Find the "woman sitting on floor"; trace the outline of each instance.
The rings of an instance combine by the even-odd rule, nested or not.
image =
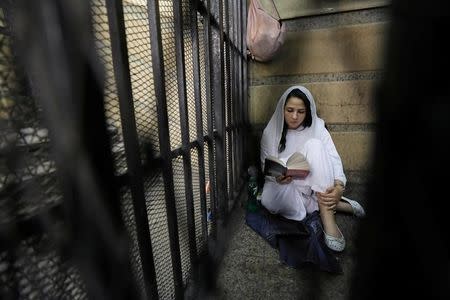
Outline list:
[[[293,86],[285,91],[279,100],[275,111],[263,132],[261,143],[261,156],[262,170],[264,170],[264,163],[267,156],[274,156],[284,161],[295,152],[301,152],[306,158],[310,167],[310,173],[305,179],[294,179],[288,176],[282,176],[276,177],[266,176],[262,196],[261,202],[271,213],[279,214],[288,219],[300,221],[313,212],[319,210],[321,220],[323,225],[325,244],[334,251],[343,251],[345,247],[345,238],[336,224],[335,215],[336,211],[350,212],[359,217],[365,216],[364,210],[358,202],[343,197],[346,181],[341,160],[323,120],[317,116],[315,102],[309,90],[302,86]]]

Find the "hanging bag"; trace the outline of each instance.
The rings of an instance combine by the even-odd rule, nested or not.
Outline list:
[[[277,10],[272,0],[264,0],[264,8],[261,4],[260,0],[250,0],[247,23],[247,32],[246,37],[248,52],[252,59],[262,62],[270,61],[276,54],[284,42],[285,34],[285,28],[284,23],[282,24]]]

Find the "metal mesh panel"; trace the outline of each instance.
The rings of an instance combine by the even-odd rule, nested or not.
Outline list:
[[[185,66],[187,105],[188,114],[189,130],[190,140],[194,140],[197,138],[196,121],[195,98],[194,90],[195,86],[194,77],[193,51],[191,33],[191,13],[196,13],[191,11],[189,5],[190,0],[185,0],[182,2],[183,16],[183,38],[184,42],[185,62]]]
[[[232,133],[231,131],[227,131],[225,135],[225,155],[226,159],[227,183],[228,204],[228,209],[230,209],[231,208],[233,203],[232,202],[233,197],[232,192],[232,176],[231,169],[232,171],[232,166],[230,162],[230,157],[233,154],[229,152],[230,148],[229,147],[232,140]]]
[[[22,169],[15,171],[5,168],[2,171],[5,185],[1,192],[5,194],[0,201],[0,224],[5,224],[10,222],[28,218],[47,210],[51,207],[57,205],[61,202],[61,197],[60,190],[55,177],[49,173],[54,171],[49,162],[43,159],[49,156],[42,149],[36,151],[44,154],[42,159],[37,159],[35,164],[28,166],[24,165]],[[31,157],[24,154],[20,159],[22,163],[26,163],[35,159],[35,157]]]
[[[133,208],[132,197],[129,188],[123,188],[121,191],[121,208],[125,226],[130,237],[130,253],[132,269],[133,274],[136,279],[142,299],[146,299],[145,285],[144,280],[141,260],[139,252],[137,236],[137,231]]]
[[[148,145],[152,145],[155,154],[159,153],[157,111],[153,84],[150,39],[147,8],[145,0],[141,1],[125,1],[123,7],[130,72],[130,76],[135,112],[135,119],[139,140],[142,160],[146,159]],[[126,168],[123,139],[121,128],[119,104],[115,82],[109,32],[107,13],[104,0],[93,0],[92,5],[94,32],[97,39],[96,44],[99,55],[105,69],[105,107],[108,120],[108,129],[112,136],[114,157],[118,174],[126,173]]]
[[[228,74],[229,66],[229,62],[228,55],[227,55],[229,48],[228,50],[227,43],[225,42],[223,43],[224,59],[224,72],[223,76],[224,84],[223,82],[224,88],[224,92],[223,96],[224,102],[225,116],[224,123],[226,127],[230,124],[229,120],[231,116],[230,115],[228,109],[228,108],[230,104],[227,100],[230,92],[229,90],[230,90],[228,78],[229,78]]]
[[[2,153],[0,169],[0,222],[2,226],[8,226],[37,215],[60,203],[61,195],[56,179],[54,162],[49,153],[49,145],[48,130],[42,125],[41,110],[32,98],[25,94],[25,88],[21,85],[22,81],[15,71],[13,58],[10,47],[9,37],[0,33],[0,149]],[[45,235],[35,235],[22,239],[15,247],[0,252],[0,298],[5,299],[87,299],[85,288],[76,270],[65,261],[57,252],[58,247],[52,239]],[[3,18],[0,23],[4,24]]]
[[[197,19],[199,46],[200,75],[201,98],[202,108],[202,114],[203,118],[202,122],[204,135],[208,135],[207,112],[206,81],[206,74],[208,74],[206,68],[206,61],[205,63],[206,57],[205,34],[205,29],[203,23],[204,21],[202,16],[197,12]]]
[[[112,150],[115,166],[116,174],[122,174],[126,173],[127,169],[120,115],[119,102],[114,74],[112,52],[107,13],[105,4],[105,0],[91,0],[93,30],[96,41],[95,43],[98,56],[104,67],[105,75],[104,99],[105,113],[108,125],[108,132],[110,133],[112,140]]]
[[[210,175],[210,164],[209,147],[207,143],[205,141],[204,146],[205,168],[205,178],[207,186],[209,186],[209,189],[214,192],[213,187],[213,183],[211,182]],[[208,191],[206,194],[206,202],[207,212],[210,216],[208,219],[208,236],[211,232],[211,230],[213,226],[214,216],[212,215],[213,209],[213,205],[210,193]]]
[[[54,250],[58,248],[48,237],[34,236],[22,241],[15,249],[14,254],[5,251],[0,253],[0,298],[5,299],[87,299],[84,285],[77,271],[61,258],[61,256]]]
[[[187,222],[187,209],[185,191],[184,171],[183,164],[183,159],[181,156],[172,160],[173,170],[173,174],[174,190],[176,206],[178,227],[178,234],[179,240],[182,271],[183,283],[185,283],[190,271],[189,241],[188,225]]]
[[[158,128],[157,109],[154,88],[154,80],[152,70],[151,50],[147,4],[146,0],[134,1],[131,3],[124,2],[124,14],[130,72],[131,81],[135,112],[136,124],[140,145],[152,145],[156,154],[159,153],[159,145]],[[147,147],[141,146],[141,151],[145,151]],[[141,153],[145,159],[145,153]]]
[[[230,92],[229,79],[229,75],[230,63],[228,54],[229,52],[229,45],[230,45],[226,40],[226,35],[224,35],[223,49],[224,65],[223,75],[224,87],[224,93],[223,95],[225,111],[225,126],[231,125],[230,124],[229,120],[231,117],[229,113],[228,108],[230,104],[228,100],[228,99]],[[228,34],[227,26],[225,18],[226,17],[225,10],[225,6],[226,1],[223,1],[223,28],[224,32]]]
[[[61,202],[61,193],[58,187],[55,166],[51,156],[49,134],[41,119],[41,108],[25,91],[23,78],[16,75],[13,66],[13,58],[9,49],[9,40],[5,33],[3,16],[0,11],[0,109],[0,207],[0,225],[38,215]],[[58,253],[59,245],[47,235],[35,235],[23,237],[16,248],[5,251],[0,247],[0,296],[4,295],[22,299],[87,299],[85,287],[76,270]],[[147,0],[123,0],[123,8],[131,85],[140,151],[133,154],[144,160],[148,144],[159,154],[158,126],[147,7]],[[205,64],[210,54],[206,53],[204,19],[199,13],[190,11],[190,0],[182,0],[183,20],[182,37],[184,42],[188,128],[182,128],[190,133],[190,142],[197,138],[196,121],[202,124],[204,134],[208,135],[208,117],[214,125],[213,112],[208,116],[207,94],[213,88],[206,85],[208,76],[214,77],[210,70],[217,70],[216,57],[209,70]],[[105,0],[90,0],[96,49],[105,70],[104,98],[107,127],[111,137],[116,176],[126,174],[127,169],[118,96],[114,73],[110,34]],[[143,178],[147,210],[155,267],[158,292],[160,299],[175,299],[174,282],[167,216],[164,182],[161,173]],[[166,91],[170,145],[172,150],[181,147],[180,115],[176,63],[173,1],[159,0],[163,57],[165,74],[163,79]],[[183,283],[186,283],[191,271],[185,190],[183,159],[178,157],[172,160],[174,191],[177,216],[180,251]],[[131,242],[130,254],[133,274],[141,292],[141,297],[146,298],[142,266],[137,239],[138,230],[134,216],[132,198],[128,187],[124,187],[120,192],[122,214]],[[208,243],[202,235],[202,220],[208,218],[207,227],[209,234],[214,227],[216,215],[209,218],[202,213],[200,194],[206,187],[200,185],[198,149],[191,149],[193,202],[197,252]],[[203,117],[199,120],[195,108],[193,49],[190,26],[197,26],[199,41],[201,106]],[[224,88],[223,99],[211,99],[211,107],[214,111],[214,101],[225,101],[225,118],[226,126],[232,124],[228,109],[234,100],[226,101],[232,96],[228,73],[232,63],[227,59],[230,49],[225,42],[221,48],[225,60],[223,81],[215,84]],[[211,135],[212,143],[204,143],[205,178],[213,193],[217,193],[215,163],[216,153],[214,139]],[[229,153],[229,146],[232,141],[232,132],[227,132],[224,143],[227,172],[227,193],[231,193],[231,167],[227,161],[234,153]],[[211,193],[206,192],[206,209],[210,212],[215,211]],[[191,24],[190,13],[197,13],[198,24]],[[228,6],[224,0],[224,8]]]
[[[174,25],[173,6],[172,1],[159,0],[160,6],[161,32],[165,77],[166,94],[170,140],[171,149],[175,149],[181,147],[181,135],[180,120],[179,99],[177,81],[176,56],[175,47],[175,36]]]
[[[195,221],[197,253],[200,253],[201,249],[206,246],[206,242],[203,238],[202,233],[202,220],[208,216],[202,215],[201,208],[201,200],[200,196],[201,188],[205,189],[205,187],[200,185],[200,175],[198,154],[198,150],[195,148],[191,150],[192,172],[193,201],[194,203],[194,215]]]
[[[48,131],[42,123],[41,109],[32,98],[28,96],[23,84],[24,80],[18,73],[14,65],[14,58],[11,50],[10,37],[0,32],[0,150],[1,154],[0,159],[0,224],[2,224],[29,217],[37,214],[60,202],[61,196],[56,184],[55,169],[54,161],[49,153],[48,138]],[[7,23],[2,19],[3,24]]]
[[[174,299],[174,283],[172,271],[172,266],[169,236],[165,200],[164,182],[162,176],[160,175],[154,177],[145,179],[144,182],[147,210],[148,217],[149,221],[150,233],[152,240],[153,253],[157,278],[158,291],[160,299]]]
[[[72,261],[72,245],[77,243],[69,238],[73,223],[69,224],[71,220],[62,220],[53,213],[61,211],[53,208],[61,202],[62,196],[52,155],[48,130],[44,127],[42,107],[31,97],[28,90],[39,91],[39,86],[28,87],[28,78],[17,75],[22,73],[22,69],[12,67],[17,65],[11,54],[8,40],[1,30],[0,35],[0,104],[0,146],[1,150],[0,165],[0,176],[2,183],[0,190],[0,217],[3,235],[7,239],[7,243],[1,245],[0,260],[0,299],[87,299],[86,287]],[[22,57],[21,62],[26,64],[26,59]],[[69,181],[73,178],[65,178]],[[21,15],[20,10],[17,15]]]

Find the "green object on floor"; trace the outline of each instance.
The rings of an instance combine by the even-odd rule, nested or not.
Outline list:
[[[251,212],[255,212],[255,211],[259,210],[259,202],[257,201],[258,189],[257,177],[256,176],[252,176],[249,180],[248,185],[248,194],[247,205],[246,209]]]

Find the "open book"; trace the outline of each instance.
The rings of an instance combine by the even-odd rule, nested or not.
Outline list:
[[[303,179],[310,173],[309,165],[304,155],[299,152],[295,152],[290,156],[286,162],[286,164],[281,160],[275,157],[271,156],[266,157],[264,165],[264,173],[265,175],[277,177],[281,175],[287,176],[291,176],[295,179]]]

